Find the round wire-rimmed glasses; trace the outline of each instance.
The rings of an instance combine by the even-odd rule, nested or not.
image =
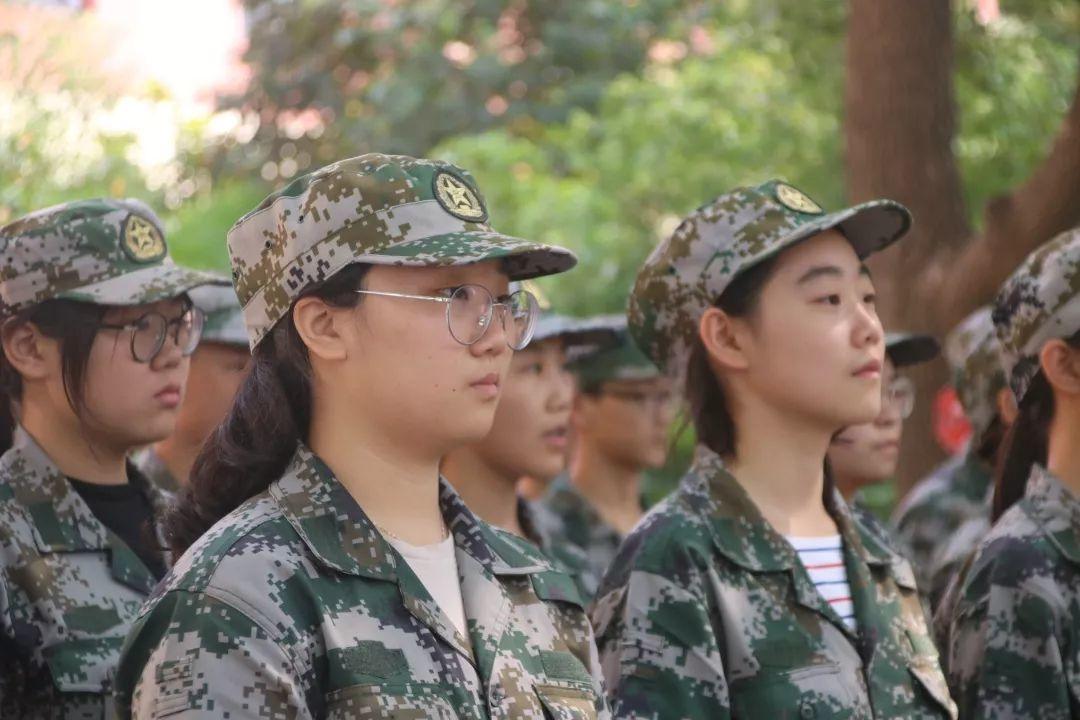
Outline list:
[[[189,307],[178,317],[169,319],[157,311],[148,312],[128,323],[122,324],[98,323],[100,328],[121,331],[131,331],[130,347],[133,358],[140,363],[151,363],[161,351],[171,328],[172,337],[184,357],[189,357],[196,349],[201,339],[205,317],[201,310],[195,307]]]
[[[532,337],[539,311],[538,300],[527,290],[519,290],[497,301],[486,287],[467,284],[456,287],[449,296],[421,295],[369,290],[354,290],[357,294],[438,302],[446,304],[446,318],[448,330],[455,341],[468,347],[479,341],[490,327],[496,308],[501,311],[501,320],[507,344],[512,350],[521,350],[527,346]]]
[[[908,419],[913,413],[915,402],[915,387],[913,382],[910,378],[903,376],[893,378],[890,382],[882,384],[882,400],[883,408],[887,406],[894,406],[902,419]]]

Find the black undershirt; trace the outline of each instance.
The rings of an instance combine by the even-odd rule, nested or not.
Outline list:
[[[129,483],[122,485],[104,485],[89,483],[68,477],[69,482],[87,504],[96,518],[131,548],[156,579],[160,580],[165,574],[166,568],[154,534],[154,508],[138,483],[134,482],[129,468]]]

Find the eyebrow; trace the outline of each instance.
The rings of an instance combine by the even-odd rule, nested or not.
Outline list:
[[[843,277],[845,273],[839,266],[831,265],[825,265],[823,266],[815,266],[806,271],[797,281],[796,285],[803,285],[819,277]],[[864,264],[860,262],[859,271],[859,275],[871,279],[872,277],[869,268]]]

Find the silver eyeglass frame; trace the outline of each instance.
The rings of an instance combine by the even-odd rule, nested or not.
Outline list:
[[[466,284],[456,288],[451,296],[447,297],[356,289],[352,291],[358,294],[438,302],[446,305],[446,323],[449,334],[455,341],[464,346],[474,345],[482,339],[490,327],[497,307],[502,307],[502,319],[504,334],[508,337],[506,330],[506,319],[510,313],[509,302],[497,302],[491,292],[484,285]],[[456,293],[464,287],[476,288],[486,293],[489,299],[489,309],[484,324],[484,330],[471,342],[464,342],[456,336],[451,327],[451,304]],[[539,312],[538,301],[532,293],[526,290],[519,290],[509,296],[523,294],[529,299],[530,309],[530,320],[529,325],[522,334],[522,339],[519,346],[512,345],[507,338],[506,344],[511,350],[519,351],[527,347],[533,336]]]

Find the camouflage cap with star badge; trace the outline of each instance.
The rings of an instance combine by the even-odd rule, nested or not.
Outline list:
[[[222,277],[178,267],[169,256],[160,221],[150,208],[138,200],[101,198],[64,203],[26,215],[0,228],[0,315],[8,316],[49,299],[66,299],[105,305],[125,306],[149,303],[178,296],[197,286],[225,282]]]
[[[973,444],[977,446],[997,416],[997,397],[1000,390],[1008,385],[1002,364],[1001,349],[993,324],[991,307],[984,306],[972,313],[951,331],[945,341],[945,356],[952,371],[953,383],[957,396],[972,427]]]
[[[1080,228],[1074,228],[1058,236],[1031,253],[1003,285],[996,296],[992,316],[996,333],[1001,345],[1002,364],[1018,404],[1022,403],[1032,381],[1040,371],[1039,354],[1044,344],[1053,338],[1068,338],[1080,331]]]
[[[257,208],[239,220],[227,234],[235,288],[242,307],[252,349],[286,313],[303,290],[354,263],[423,267],[464,265],[498,258],[512,281],[563,272],[576,265],[576,258],[569,250],[504,235],[489,226],[487,208],[472,176],[461,168],[440,161],[374,153],[336,162],[299,178],[266,198]]]
[[[772,180],[756,187],[740,187],[724,194],[686,216],[670,237],[656,248],[639,271],[628,305],[629,328],[640,346],[667,373],[678,375],[683,372],[700,315],[717,301],[729,284],[741,273],[793,245],[827,229],[839,229],[862,259],[896,241],[910,229],[911,215],[905,207],[891,200],[874,200],[834,212],[826,212],[804,193],[783,181]]]
[[[616,341],[593,351],[579,355],[570,362],[567,367],[576,377],[580,387],[586,390],[597,390],[602,383],[620,380],[645,380],[661,376],[661,371],[650,358],[643,353],[628,330],[625,315],[604,315],[592,318],[590,322],[595,327],[607,328],[615,334]]]

